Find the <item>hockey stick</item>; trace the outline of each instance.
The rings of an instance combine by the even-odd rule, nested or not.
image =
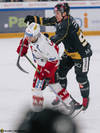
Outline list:
[[[28,73],[28,72],[21,67],[20,62],[21,53],[24,45],[25,33],[22,41],[22,43],[21,48],[18,56],[17,63],[16,64],[19,69],[23,72]],[[27,22],[27,27],[29,24],[29,22]]]
[[[81,109],[71,118],[73,119],[82,112],[84,107],[82,105]]]
[[[68,106],[65,104],[61,98],[56,92],[51,85],[48,85],[54,93],[58,98],[63,105],[64,105],[67,110],[69,110],[69,115],[71,115],[74,111],[74,105]],[[40,72],[29,58],[26,54],[25,56],[26,58],[30,63],[36,70],[36,71],[40,73]]]
[[[26,58],[30,63],[36,70],[36,71],[40,73],[40,72],[37,68],[29,58],[27,55],[24,55]]]
[[[21,47],[18,57],[16,65],[17,65],[17,66],[22,72],[27,73],[29,73],[21,67],[20,62],[21,53],[23,48],[24,44],[25,35],[24,34],[24,38],[23,38]]]

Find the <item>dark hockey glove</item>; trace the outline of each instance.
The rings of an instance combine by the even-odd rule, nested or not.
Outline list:
[[[29,15],[25,17],[24,21],[27,25],[28,21],[30,25],[33,21],[34,23],[34,16]]]
[[[83,104],[82,102],[83,110],[86,110],[88,108],[89,102],[89,98],[83,98]]]

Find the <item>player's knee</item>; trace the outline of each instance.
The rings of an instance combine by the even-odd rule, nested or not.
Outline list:
[[[55,73],[55,77],[54,80],[55,78],[55,83],[58,83],[59,81],[59,74],[58,69]]]
[[[88,80],[87,74],[85,74],[79,73],[81,74],[76,74],[76,78],[77,82],[83,83],[84,82]]]
[[[66,75],[59,75],[59,71],[57,70],[55,74],[55,83],[59,82],[63,89],[64,87],[66,90],[67,84],[67,80]]]
[[[60,77],[66,77],[67,74],[64,70],[60,69],[58,71]]]
[[[61,84],[62,88],[65,88],[66,90],[67,85],[67,81],[66,74],[67,76],[66,72],[59,70],[58,69],[59,79],[59,83]]]

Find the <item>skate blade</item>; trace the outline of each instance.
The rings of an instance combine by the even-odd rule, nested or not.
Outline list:
[[[54,105],[51,107],[55,110],[57,110],[66,115],[72,115],[75,110],[73,106],[71,105],[69,106],[68,104],[66,109],[66,105],[65,107],[62,103],[59,103],[59,105]]]
[[[72,114],[71,116],[73,120],[75,118],[83,111],[83,106],[82,105],[80,109],[76,109]]]

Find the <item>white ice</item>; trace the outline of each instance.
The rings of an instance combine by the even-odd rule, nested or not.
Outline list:
[[[23,116],[24,112],[30,108],[31,104],[31,94],[32,82],[34,74],[34,68],[27,62],[25,58],[21,58],[21,62],[20,62],[22,67],[30,73],[26,74],[22,72],[17,68],[16,64],[18,56],[16,52],[17,47],[19,43],[20,38],[15,38],[17,39],[0,39],[0,129],[3,128],[4,130],[15,129],[17,124]],[[90,70],[88,74],[88,75],[90,82],[90,103],[89,107],[86,111],[82,112],[77,116],[76,121],[78,123],[79,127],[79,133],[99,133],[100,129],[100,87],[99,89],[100,83],[100,36],[92,36],[90,37],[86,37],[87,39],[91,44],[93,51],[93,55],[91,59],[90,66]],[[74,69],[73,69],[69,72],[68,77],[68,89],[73,96],[74,97],[80,102],[81,102],[81,98],[80,93],[77,82],[76,83]],[[44,95],[46,99],[45,101],[49,104],[51,100],[54,95],[48,90],[44,90]],[[30,53],[28,57],[32,58]]]

